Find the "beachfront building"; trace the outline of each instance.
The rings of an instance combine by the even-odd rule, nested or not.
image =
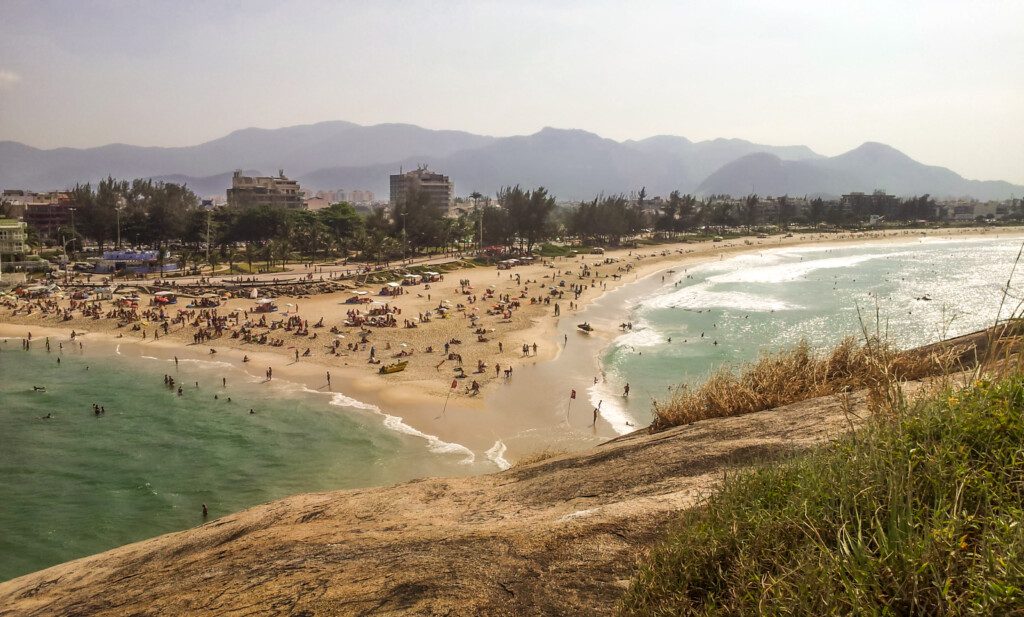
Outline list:
[[[304,200],[304,206],[306,210],[315,211],[327,208],[331,203],[329,199],[323,196],[312,196],[314,197],[309,197]]]
[[[442,210],[446,216],[454,216],[453,200],[454,186],[449,177],[439,173],[429,171],[424,165],[413,171],[390,175],[390,206],[400,209],[408,196],[413,191],[425,193],[428,197],[430,204]]]
[[[29,252],[29,248],[27,244],[27,225],[25,222],[11,219],[4,219],[0,218],[0,259],[7,261],[19,261]]]
[[[127,250],[123,251],[104,251],[101,259],[96,262],[95,273],[127,273],[144,274],[156,272],[171,272],[179,269],[178,265],[174,260],[165,259],[161,270],[159,252],[154,250],[142,251]]]
[[[278,207],[288,209],[303,209],[305,206],[302,192],[297,181],[289,179],[285,176],[283,170],[279,170],[278,177],[244,176],[240,170],[235,170],[232,179],[232,187],[227,190],[227,201],[229,207],[248,209],[263,206]]]
[[[57,232],[61,227],[70,226],[73,222],[74,202],[69,192],[52,192],[48,193],[34,194],[25,204],[25,209],[22,215],[23,221],[36,230],[40,237],[48,239],[56,239]]]
[[[889,215],[897,209],[900,203],[899,197],[887,194],[885,190],[876,190],[872,193],[854,192],[843,195],[840,202],[844,214],[865,218],[871,214]]]

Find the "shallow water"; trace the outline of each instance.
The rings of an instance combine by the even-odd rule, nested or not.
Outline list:
[[[588,389],[590,404],[599,405],[609,418],[631,418],[642,424],[651,421],[651,400],[665,399],[679,383],[698,383],[717,367],[751,361],[761,353],[790,347],[804,339],[815,347],[831,346],[846,336],[862,336],[862,326],[904,349],[988,327],[996,317],[1005,285],[1021,245],[1021,239],[924,239],[905,243],[850,246],[783,248],[745,254],[683,270],[657,276],[644,296],[629,303],[620,321],[633,321],[633,330],[620,335],[601,354],[604,377]],[[1004,315],[1020,301],[1007,298]],[[626,382],[631,386],[629,398],[621,396]]]
[[[61,353],[55,338],[48,353],[43,340],[35,339],[29,352],[20,351],[20,339],[0,342],[0,538],[0,580],[138,540],[202,523],[201,506],[206,503],[212,518],[295,493],[388,484],[427,475],[464,475],[480,466],[461,464],[467,457],[460,447],[415,435],[397,419],[337,393],[314,393],[299,385],[278,380],[266,383],[222,362],[182,361],[176,370],[173,361],[133,357],[96,358],[81,354],[67,341]],[[163,385],[163,373],[171,373],[183,389],[182,397]],[[90,408],[93,402],[105,406],[106,414],[97,418]],[[46,386],[46,392],[34,392],[32,385]]]

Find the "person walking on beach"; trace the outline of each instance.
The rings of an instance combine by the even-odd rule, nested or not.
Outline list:
[[[268,367],[267,372],[267,379],[268,381],[272,380],[272,367]]]
[[[598,406],[594,408],[593,413],[593,417],[592,426],[596,427],[596,421],[598,417],[601,406],[603,404],[603,400],[600,400]]]
[[[626,383],[623,394],[624,397],[629,397],[630,387],[629,383]]]
[[[326,374],[328,388],[330,388],[331,384],[331,375],[329,371],[327,371]]]

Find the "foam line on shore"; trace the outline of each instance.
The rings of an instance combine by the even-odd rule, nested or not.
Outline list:
[[[598,408],[600,417],[610,424],[617,434],[622,435],[636,430],[636,419],[631,416],[624,406],[617,401],[618,397],[608,389],[604,382],[600,382],[589,387],[587,391],[589,400],[593,408]]]
[[[476,456],[474,452],[461,444],[443,441],[436,436],[424,433],[405,423],[401,417],[388,414],[375,405],[363,402],[341,393],[331,393],[331,399],[330,404],[335,406],[348,407],[370,411],[383,416],[383,425],[391,430],[426,440],[430,451],[437,454],[461,454],[465,457],[459,463],[467,465],[475,462]],[[322,392],[303,387],[305,391],[322,394]]]
[[[507,451],[507,447],[500,439],[495,442],[493,446],[485,452],[486,456],[490,460],[501,470],[506,470],[510,468],[512,464],[503,456]]]

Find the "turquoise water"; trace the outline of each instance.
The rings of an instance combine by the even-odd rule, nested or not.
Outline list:
[[[874,334],[875,328],[893,344],[906,348],[973,331],[992,325],[998,311],[1002,293],[1021,245],[1021,239],[981,239],[953,240],[925,239],[897,244],[774,249],[739,256],[664,275],[651,292],[629,306],[627,319],[634,323],[634,329],[618,337],[603,353],[604,380],[590,387],[589,397],[594,406],[603,401],[603,416],[615,425],[634,419],[643,424],[651,419],[651,400],[666,398],[676,384],[701,382],[716,367],[750,361],[763,352],[789,347],[804,339],[816,347],[832,345],[847,335],[860,335],[862,321]],[[626,382],[632,389],[628,400],[621,395]],[[1020,301],[1009,297],[1004,313]]]
[[[396,427],[397,418],[388,418],[340,395],[316,394],[282,381],[266,384],[222,363],[183,361],[176,371],[173,362],[151,358],[102,358],[80,355],[67,341],[61,354],[54,339],[49,354],[38,337],[29,352],[20,351],[20,340],[4,340],[0,350],[0,580],[138,540],[203,523],[201,508],[205,502],[212,518],[295,493],[387,484],[427,475],[461,475],[473,470],[458,453],[432,453],[443,446],[384,427],[384,421]],[[171,373],[183,387],[182,397],[163,386],[163,373]],[[90,408],[94,402],[107,408],[104,416],[96,417]],[[32,385],[46,386],[46,392],[34,392]]]

